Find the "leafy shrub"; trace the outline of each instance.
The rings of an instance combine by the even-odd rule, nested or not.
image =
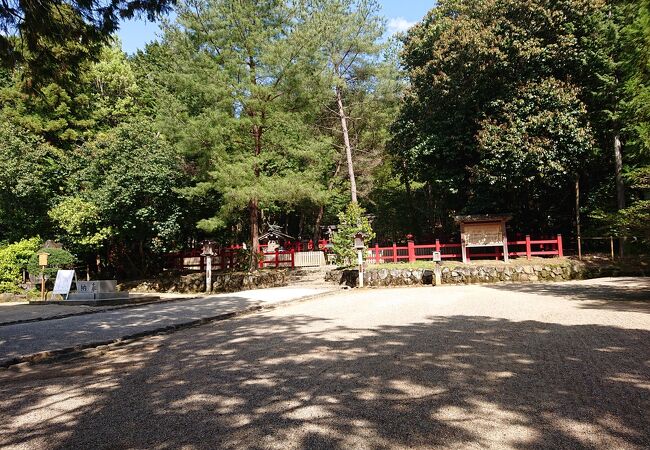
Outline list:
[[[63,249],[49,248],[45,249],[41,249],[32,255],[27,266],[27,268],[30,274],[38,276],[41,270],[39,263],[38,253],[44,252],[49,253],[48,261],[48,265],[44,272],[46,276],[51,278],[55,277],[58,270],[63,269],[70,269],[74,267],[76,262],[76,257],[69,252]]]
[[[366,243],[369,242],[375,238],[375,234],[368,219],[365,215],[365,210],[355,203],[351,203],[338,215],[339,221],[338,231],[332,238],[333,250],[337,258],[337,264],[346,266],[351,264],[356,258],[356,251],[354,248],[354,241],[356,234],[360,232],[364,234]]]
[[[30,259],[41,245],[41,239],[36,237],[35,238],[25,239],[0,248],[0,292],[19,292],[18,284],[21,282],[21,270],[27,268]]]

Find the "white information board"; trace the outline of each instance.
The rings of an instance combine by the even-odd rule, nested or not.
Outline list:
[[[70,291],[72,282],[75,277],[75,270],[58,270],[54,287],[52,293],[55,294],[68,296]]]

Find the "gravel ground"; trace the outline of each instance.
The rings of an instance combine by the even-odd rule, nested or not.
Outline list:
[[[267,449],[400,449],[404,448],[495,449],[646,449],[650,447],[650,282],[645,279],[608,279],[556,284],[476,286],[355,291],[166,335],[148,338],[100,356],[0,371],[0,447],[8,448]]]
[[[276,288],[272,289],[244,291],[233,294],[221,294],[190,300],[182,300],[163,303],[153,303],[135,307],[110,309],[92,314],[74,316],[42,321],[0,326],[0,365],[15,358],[42,352],[46,352],[99,342],[105,342],[140,333],[242,310],[259,305],[269,305],[319,293],[326,291],[325,289],[301,288]]]

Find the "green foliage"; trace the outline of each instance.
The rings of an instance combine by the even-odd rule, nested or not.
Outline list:
[[[332,238],[333,250],[337,258],[337,264],[342,265],[351,265],[356,259],[357,255],[354,246],[354,242],[355,236],[359,233],[364,233],[366,244],[372,241],[376,236],[371,226],[368,218],[365,214],[365,210],[356,203],[350,203],[345,210],[338,215],[339,220],[338,231]]]
[[[112,235],[112,231],[110,227],[102,225],[101,211],[95,204],[75,196],[63,198],[57,205],[47,213],[52,220],[64,233],[60,237],[69,245],[84,247],[96,248],[100,246]]]
[[[580,174],[593,154],[593,135],[589,125],[585,106],[579,99],[577,90],[572,86],[549,78],[537,83],[530,83],[518,89],[510,101],[498,100],[489,105],[494,112],[482,122],[477,138],[480,159],[472,169],[477,187],[476,196],[468,203],[474,212],[509,211],[519,217],[526,216],[528,227],[540,227],[549,226],[549,215],[556,217],[565,214],[566,204],[557,205],[557,199],[574,185],[576,174]]]
[[[40,276],[41,270],[38,254],[44,252],[49,254],[48,259],[48,265],[43,272],[46,277],[55,278],[58,270],[69,269],[73,269],[77,261],[76,257],[66,250],[57,248],[40,248],[37,252],[32,254],[27,264],[27,269],[30,274],[34,276]]]
[[[26,239],[4,246],[0,247],[0,292],[19,292],[18,284],[21,280],[21,271],[27,268],[28,263],[40,246],[41,242],[40,238],[34,238]]]
[[[124,257],[130,271],[141,274],[146,272],[150,254],[170,250],[185,230],[184,218],[187,207],[174,189],[184,187],[185,180],[181,158],[162,136],[145,123],[134,122],[122,124],[108,132],[98,134],[95,140],[87,143],[80,149],[74,174],[69,178],[70,188],[76,187],[76,193],[63,199],[50,213],[64,233],[60,237],[65,242],[84,247],[94,247],[109,239],[120,241],[123,251],[134,254]]]
[[[98,0],[74,0],[70,1],[52,0],[33,2],[22,2],[10,0],[0,3],[0,61],[4,67],[14,67],[19,64],[25,67],[29,75],[29,85],[39,86],[48,81],[60,82],[75,77],[80,67],[90,59],[96,57],[101,47],[118,28],[120,20],[132,18],[137,15],[145,14],[152,21],[156,16],[169,10],[174,1],[164,0],[132,0],[116,2],[105,2]]]
[[[24,237],[43,233],[47,228],[47,210],[57,190],[56,188],[59,175],[59,153],[57,149],[45,143],[38,137],[21,128],[5,122],[0,124],[0,171],[0,240],[16,241]]]
[[[604,59],[598,21],[602,19],[603,3],[580,0],[547,1],[543,0],[448,0],[439,2],[423,21],[408,33],[402,55],[411,83],[404,106],[394,127],[393,153],[404,177],[423,182],[436,201],[436,212],[450,231],[456,228],[451,216],[460,212],[473,213],[484,209],[516,212],[519,224],[547,231],[570,224],[572,207],[570,195],[556,196],[557,192],[570,192],[570,181],[589,161],[594,138],[587,107]],[[561,222],[547,223],[548,211],[554,207]]]

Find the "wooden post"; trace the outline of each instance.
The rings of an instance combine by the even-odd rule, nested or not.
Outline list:
[[[581,237],[579,234],[577,237],[578,252],[579,260],[582,260],[582,250]]]
[[[275,268],[278,268],[279,266],[279,250],[277,247],[275,250]]]
[[[205,260],[206,283],[206,293],[211,293],[212,289],[212,258],[210,255],[206,255]]]
[[[375,246],[375,260],[377,265],[381,264],[381,260],[379,247],[377,243]]]
[[[564,256],[563,247],[563,243],[562,236],[563,235],[559,234],[557,236],[557,246],[558,256],[559,258],[563,258]]]
[[[469,260],[469,257],[468,250],[466,246],[465,233],[465,227],[463,222],[461,222],[461,249],[462,261],[465,265]]]
[[[221,248],[219,253],[220,257],[220,266],[222,271],[225,271],[226,267],[226,248],[224,247],[222,248]]]
[[[45,299],[45,284],[44,271],[42,267],[41,274],[41,301],[44,301]]]
[[[412,263],[416,261],[416,256],[415,252],[414,241],[409,239],[408,244],[408,253],[409,263]]]
[[[435,244],[435,251],[437,252],[441,252],[441,248],[439,239],[436,239]]]
[[[532,255],[530,254],[532,253],[531,248],[531,242],[530,235],[526,235],[526,254],[527,260],[531,260]]]
[[[295,268],[295,251],[292,247],[291,252],[291,267],[292,269]]]
[[[393,243],[393,262],[396,263],[398,262],[397,247],[396,243]]]
[[[504,258],[504,262],[507,263],[509,262],[509,254],[508,246],[507,237],[504,232],[503,239],[503,246]]]
[[[614,241],[613,236],[610,236],[610,242],[611,258],[613,262],[615,258],[614,247]]]

